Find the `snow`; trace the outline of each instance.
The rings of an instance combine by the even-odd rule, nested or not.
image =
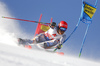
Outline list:
[[[0,66],[100,66],[100,63],[95,62],[83,59],[72,57],[65,55],[64,56],[55,54],[56,53],[51,53],[43,51],[36,50],[32,50],[22,47],[9,45],[1,43],[0,44]]]
[[[16,42],[17,42],[16,39],[16,37],[21,36],[18,34],[22,34],[17,23],[19,23],[12,20],[7,20],[3,18],[0,18],[0,66],[100,66],[100,63],[98,62],[92,61],[85,59],[80,58],[66,55],[60,55],[53,53],[43,51],[35,50],[36,49],[32,50],[22,47],[19,47]],[[9,14],[9,12],[5,4],[1,2],[0,3],[0,17],[5,16],[11,16],[11,14]]]

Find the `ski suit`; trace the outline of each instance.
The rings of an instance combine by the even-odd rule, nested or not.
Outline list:
[[[66,37],[66,34],[60,35],[57,33],[58,27],[57,25],[54,29],[50,28],[49,30],[44,33],[39,34],[37,37],[35,37],[36,42],[39,43],[37,42],[41,43],[39,42],[45,42],[46,40],[47,45],[51,47],[52,46],[54,46],[58,44],[62,44],[64,41]]]

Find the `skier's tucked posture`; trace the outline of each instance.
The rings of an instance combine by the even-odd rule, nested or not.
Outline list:
[[[37,36],[32,40],[27,39],[23,39],[19,38],[19,44],[24,44],[22,45],[30,44],[34,44],[44,42],[43,46],[45,49],[55,46],[57,46],[57,49],[60,49],[62,47],[62,43],[63,43],[66,37],[65,32],[67,29],[68,25],[65,21],[61,21],[58,25],[57,27],[55,22],[52,22],[51,26],[50,24],[50,29],[49,30],[45,32],[40,34]]]

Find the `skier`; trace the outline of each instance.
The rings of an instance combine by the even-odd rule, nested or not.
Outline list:
[[[57,46],[57,49],[61,49],[62,45],[62,44],[64,41],[66,37],[65,31],[67,30],[68,25],[65,21],[61,21],[58,25],[57,27],[55,22],[53,22],[51,23],[50,28],[49,30],[45,32],[40,34],[33,39],[34,40],[27,39],[23,39],[19,38],[19,44],[24,44],[22,45],[30,44],[34,44],[44,42],[43,47],[43,48],[48,49],[54,46]]]

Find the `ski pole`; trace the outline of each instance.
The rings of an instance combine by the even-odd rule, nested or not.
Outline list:
[[[34,21],[22,19],[14,18],[9,17],[5,17],[3,16],[2,18],[10,19],[23,21],[30,22],[38,23],[50,25],[50,23],[46,23],[42,22]]]

